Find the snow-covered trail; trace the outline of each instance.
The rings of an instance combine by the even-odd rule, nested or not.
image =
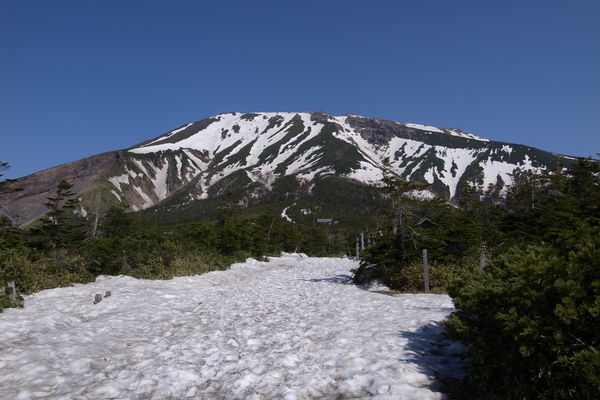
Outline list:
[[[446,295],[410,295],[388,296],[363,290],[349,283],[351,269],[357,267],[356,262],[345,259],[286,256],[266,262],[249,260],[226,271],[164,281],[138,280],[126,276],[102,277],[90,284],[44,291],[27,297],[24,310],[9,309],[0,315],[0,399],[184,399],[337,399],[360,398],[395,399],[441,399],[439,378],[457,373],[461,362],[450,353],[460,351],[460,347],[443,339],[437,323],[454,310],[452,300]],[[109,290],[112,295],[93,305],[94,295]]]

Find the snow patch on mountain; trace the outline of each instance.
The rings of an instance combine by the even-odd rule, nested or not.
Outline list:
[[[442,133],[444,132],[440,129],[436,127],[418,124],[409,123],[405,123],[406,126],[412,128],[424,131],[433,132],[437,132]]]
[[[125,175],[120,175],[111,177],[108,179],[110,183],[112,183],[118,190],[122,192],[121,185],[122,184],[129,184],[129,175],[127,174],[123,174]]]
[[[383,177],[383,173],[380,167],[376,166],[372,163],[365,161],[360,161],[360,168],[352,171],[348,175],[348,177],[372,185],[378,185]]]
[[[168,159],[166,164],[159,168],[155,169],[155,174],[154,178],[150,177],[152,184],[153,182],[154,189],[159,201],[164,200],[167,196],[168,192],[167,187],[167,175],[169,167]]]
[[[131,205],[133,211],[138,211],[149,207],[153,205],[154,203],[150,197],[144,192],[142,188],[134,185],[132,187],[135,192],[143,201],[137,205],[135,204]]]
[[[188,124],[183,126],[183,127],[173,130],[165,135],[166,136],[168,137],[179,132],[184,130],[194,123],[188,123]]]
[[[183,163],[180,155],[178,155],[175,157],[176,165],[177,176],[179,180],[182,180],[183,178],[181,174],[183,170]]]
[[[454,136],[463,137],[480,141],[490,142],[488,141],[490,140],[476,135],[461,131],[462,130],[456,129],[447,129],[446,132]]]
[[[296,203],[292,204],[292,205],[285,208],[284,209],[281,214],[281,218],[282,218],[288,221],[289,222],[293,223],[294,221],[288,216],[287,211],[291,207],[296,205]]]
[[[321,167],[321,168],[305,172],[299,174],[298,177],[307,181],[312,182],[317,175],[321,176],[334,175],[335,171],[331,168],[327,167]],[[309,186],[308,192],[312,192],[311,191],[314,186],[315,185],[311,184]]]
[[[474,152],[463,149],[437,148],[437,154],[444,162],[445,169],[448,173],[438,178],[450,189],[450,198],[453,198],[456,194],[456,190],[459,182],[467,168],[476,160]]]
[[[235,145],[238,140],[242,141],[241,145],[237,147],[238,149],[257,137],[262,137],[262,135],[257,135],[265,132],[272,118],[281,117],[283,124],[295,115],[295,113],[262,113],[253,119],[245,118],[240,114],[222,114],[215,117],[216,121],[211,124],[206,128],[186,138],[175,143],[151,144],[161,141],[161,138],[151,143],[135,148],[128,150],[131,152],[141,154],[170,150],[177,150],[183,148],[202,150],[206,150],[213,157],[218,149],[225,149]],[[268,138],[260,144],[265,144],[269,142]],[[234,129],[238,130],[237,134]]]
[[[487,189],[490,185],[496,185],[498,177],[505,182],[512,182],[512,175],[516,169],[515,165],[504,162],[500,162],[491,160],[483,160],[480,164],[482,168],[490,172],[484,176],[482,184],[477,188],[483,190]],[[522,171],[539,171],[539,168],[533,166],[532,160],[526,157],[524,163],[518,167]],[[505,192],[505,188],[502,192]]]

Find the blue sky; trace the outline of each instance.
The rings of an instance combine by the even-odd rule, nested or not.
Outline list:
[[[306,0],[300,1],[252,0],[158,1],[0,0],[0,160],[12,165],[3,178],[14,178],[106,151],[126,148],[190,122],[229,111],[324,111],[332,115],[350,114],[460,129],[493,140],[530,145],[548,151],[577,156],[593,156],[600,151],[600,0],[558,1],[468,1],[432,0],[404,1]]]

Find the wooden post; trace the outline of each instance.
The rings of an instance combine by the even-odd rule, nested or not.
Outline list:
[[[363,252],[365,248],[364,243],[364,232],[361,232],[361,249]]]
[[[13,281],[8,283],[8,288],[11,289],[9,294],[10,298],[14,301],[16,301],[16,289],[15,282]]]
[[[360,259],[359,246],[359,239],[357,235],[356,242],[356,255],[357,259]]]
[[[102,302],[102,295],[100,294],[96,294],[95,297],[94,304],[96,304],[100,302],[101,300]]]
[[[486,264],[486,255],[483,253],[481,253],[480,256],[480,270],[483,270],[485,268]]]
[[[112,296],[111,295],[111,291],[106,291],[105,296],[106,297]]]
[[[424,289],[427,294],[429,291],[429,278],[428,263],[427,250],[423,248],[423,256],[424,276]]]

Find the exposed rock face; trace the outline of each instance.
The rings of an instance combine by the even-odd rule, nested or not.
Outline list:
[[[53,196],[60,181],[65,180],[73,185],[72,192],[80,193],[116,162],[121,156],[121,152],[115,151],[93,156],[74,162],[47,169],[19,179],[15,186],[24,190],[7,194],[2,197],[3,211],[10,216],[19,215],[18,222],[24,226],[44,214],[48,209],[42,204],[47,201],[47,197]]]
[[[415,130],[394,122],[390,121],[366,118],[352,116],[348,116],[345,121],[357,131],[355,132],[359,132],[363,138],[373,145],[387,145],[394,137],[417,140],[419,139],[414,134]]]

